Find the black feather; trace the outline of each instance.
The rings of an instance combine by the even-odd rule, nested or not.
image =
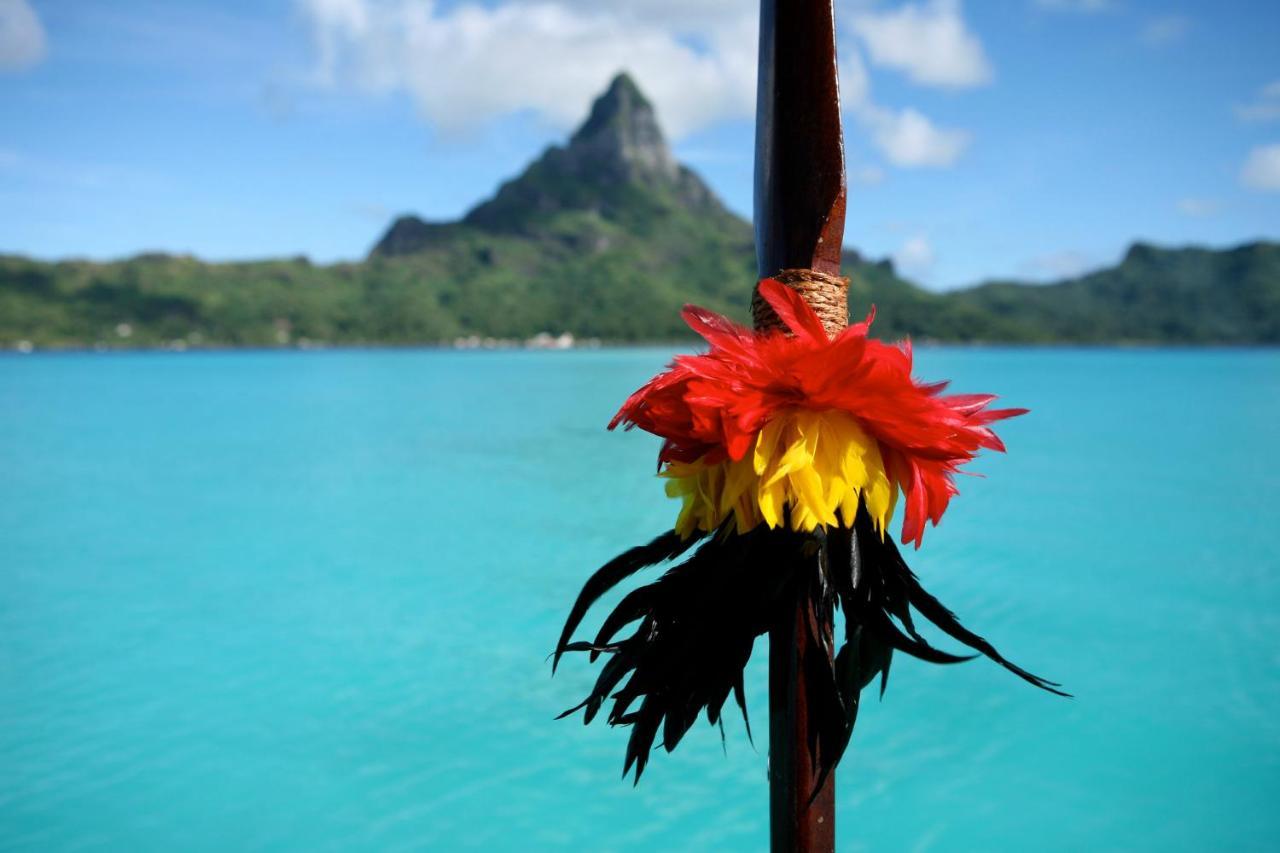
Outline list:
[[[937,664],[950,664],[964,662],[977,657],[977,655],[956,655],[934,648],[926,642],[908,636],[898,629],[885,613],[874,615],[871,627],[877,637],[886,640],[893,649],[904,652],[924,661]],[[888,669],[887,659],[883,668]]]
[[[681,537],[673,530],[662,534],[647,544],[634,547],[611,560],[599,569],[587,580],[574,603],[561,634],[553,659],[553,674],[570,638],[591,606],[602,595],[622,580],[639,570],[678,557],[699,540],[701,533],[688,538]]]
[[[634,768],[637,783],[660,731],[664,749],[672,751],[702,714],[723,733],[723,708],[731,692],[752,738],[742,677],[755,641],[782,619],[793,619],[800,600],[808,617],[798,628],[809,633],[799,665],[805,681],[810,747],[818,767],[815,796],[848,747],[858,715],[861,691],[878,677],[883,697],[895,649],[932,663],[949,664],[972,659],[935,648],[916,629],[912,608],[946,633],[1040,688],[1066,696],[1056,685],[1005,660],[988,641],[964,628],[952,613],[925,590],[903,560],[892,539],[875,530],[870,516],[860,507],[854,525],[806,534],[760,527],[739,536],[725,526],[712,535],[683,539],[672,531],[617,557],[589,578],[568,616],[554,655],[555,663],[567,650],[610,655],[587,698],[561,716],[584,710],[584,722],[590,723],[609,699],[608,724],[632,726],[624,763],[624,777]],[[699,548],[655,580],[628,593],[604,620],[593,642],[569,641],[592,604],[620,581],[639,569],[684,555],[701,538]],[[843,642],[837,647],[832,631],[833,611],[838,605],[844,617]],[[639,619],[632,635],[615,640],[615,635]]]
[[[664,748],[673,750],[704,711],[711,724],[721,723],[721,711],[730,692],[741,710],[750,736],[742,674],[757,637],[767,631],[787,589],[785,559],[800,552],[801,535],[762,528],[744,535],[717,535],[705,539],[693,554],[655,580],[629,593],[606,617],[594,643],[572,643],[568,638],[582,617],[575,611],[559,646],[560,651],[606,652],[612,656],[587,698],[575,708],[591,716],[608,698],[614,701],[606,717],[612,725],[633,725],[624,766],[640,775],[660,731]],[[639,623],[629,637],[615,641],[614,634],[638,619]]]
[[[735,698],[735,702],[738,706],[742,715],[747,736],[750,743],[754,746],[754,740],[751,728],[747,707],[743,682],[742,673],[739,672],[733,684],[733,693]]]
[[[911,601],[918,611],[950,636],[976,650],[1033,685],[1052,693],[1069,698],[1070,694],[1058,689],[1061,685],[1033,674],[1006,659],[985,639],[963,627],[953,614],[935,598],[923,589],[914,575],[908,572],[912,591]]]

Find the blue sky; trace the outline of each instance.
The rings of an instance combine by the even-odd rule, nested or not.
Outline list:
[[[47,257],[113,258],[149,250],[189,252],[212,260],[305,254],[323,262],[361,257],[396,212],[455,218],[572,128],[615,70],[628,67],[655,101],[679,157],[701,173],[734,210],[750,211],[756,5],[748,0],[515,0],[461,3],[426,0],[277,0],[204,2],[0,0],[0,251]],[[1280,3],[1113,0],[921,0],[913,3],[837,0],[850,186],[847,244],[873,256],[893,256],[906,272],[931,287],[947,288],[999,276],[1048,279],[1113,262],[1134,239],[1221,246],[1280,233]]]

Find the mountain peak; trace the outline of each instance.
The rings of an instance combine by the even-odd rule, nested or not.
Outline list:
[[[660,128],[654,107],[630,75],[620,71],[594,102],[587,118],[564,146],[551,146],[519,176],[503,184],[494,197],[472,209],[463,219],[467,224],[493,231],[524,231],[540,228],[556,213],[567,211],[587,211],[616,222],[665,215],[675,206],[698,211],[702,215],[715,216],[728,215],[713,193],[693,172],[677,163]]]
[[[588,117],[574,134],[572,139],[588,138],[619,121],[628,121],[637,113],[647,114],[646,118],[657,127],[652,104],[643,93],[633,78],[624,70],[615,75],[606,90],[593,101]]]
[[[550,146],[519,175],[503,183],[493,197],[477,205],[463,217],[462,224],[492,232],[529,234],[546,230],[560,214],[585,214],[634,228],[684,210],[741,227],[741,222],[728,211],[695,173],[677,162],[660,128],[654,107],[630,75],[620,71],[595,100],[586,119],[565,144]],[[402,217],[373,249],[376,255],[410,254],[423,249],[451,228],[449,223],[426,223],[414,217]]]
[[[616,75],[604,93],[597,97],[592,106],[588,117],[570,139],[567,152],[576,159],[587,161],[612,173],[614,177],[635,180],[662,178],[673,180],[678,177],[679,169],[662,132],[653,106],[629,74],[624,71]]]

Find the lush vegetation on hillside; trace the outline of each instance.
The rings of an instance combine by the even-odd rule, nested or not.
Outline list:
[[[677,310],[690,300],[744,319],[754,269],[746,230],[732,236],[694,216],[674,218],[659,241],[586,214],[575,214],[558,235],[496,235],[457,225],[441,247],[404,256],[374,257],[362,263],[315,266],[302,259],[212,265],[185,257],[150,255],[112,263],[46,262],[0,256],[0,344],[11,346],[25,340],[39,346],[157,346],[180,340],[188,345],[267,346],[301,342],[403,344],[448,342],[467,335],[522,339],[543,331],[616,341],[655,341],[686,337]],[[890,266],[847,257],[846,270],[853,278],[849,303],[857,315],[873,300],[878,307],[877,334],[952,341],[1204,343],[1280,343],[1280,244],[1258,243],[1224,251],[1135,248],[1120,265],[1072,281],[1041,286],[1002,282],[942,295],[925,291],[897,277]]]
[[[590,116],[565,146],[553,146],[459,222],[429,223],[407,216],[394,222],[366,261],[319,267],[301,259],[211,264],[188,257],[148,255],[111,263],[39,261],[0,255],[0,345],[54,347],[121,346],[266,346],[292,344],[436,344],[471,335],[521,340],[542,332],[623,342],[688,338],[678,310],[691,301],[745,321],[755,271],[749,225],[726,210],[698,177],[673,159],[651,105],[628,76],[620,74],[593,106]],[[1077,279],[1043,287],[1004,281],[948,294],[930,293],[898,277],[890,265],[846,255],[851,311],[859,317],[874,300],[878,310],[875,333],[886,338],[1010,342],[1280,343],[1280,245],[1258,242],[1226,251],[1135,246],[1120,265]]]
[[[1199,344],[1222,343],[1280,343],[1280,243],[1257,242],[1222,251],[1194,248],[1167,250],[1144,244],[1134,244],[1119,265],[1052,286],[1030,287],[1014,282],[992,283],[954,294],[953,300],[995,316],[1040,339],[1093,343],[1117,341],[1169,342]]]
[[[523,339],[542,331],[621,341],[662,340],[683,335],[677,310],[690,299],[743,316],[752,268],[748,234],[728,239],[694,216],[673,216],[663,240],[654,240],[588,214],[569,214],[538,238],[484,233],[463,225],[452,228],[446,245],[407,256],[371,258],[363,263],[315,266],[302,259],[211,265],[186,257],[146,256],[114,263],[46,263],[13,257],[0,257],[0,343],[30,340],[38,346],[153,345],[180,339],[196,345],[269,345],[302,339],[334,343],[437,343],[468,335]],[[129,338],[117,333],[120,324],[128,326]]]

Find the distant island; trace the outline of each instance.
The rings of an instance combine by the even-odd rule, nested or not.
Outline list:
[[[108,263],[77,261],[48,262],[0,254],[0,345],[6,348],[295,346],[452,344],[478,346],[530,341],[557,347],[576,341],[653,342],[688,338],[677,309],[689,301],[745,320],[754,267],[751,226],[726,208],[698,176],[673,158],[652,106],[631,78],[622,73],[595,102],[586,121],[563,146],[554,146],[457,222],[427,222],[409,215],[396,219],[363,262],[315,265],[304,258],[213,264],[184,256],[150,254]],[[873,261],[847,249],[843,271],[852,277],[850,304],[860,314],[873,300],[878,309],[875,334],[888,339],[1021,343],[1280,344],[1280,243],[1255,242],[1224,250],[1133,245],[1118,265],[1049,285],[1002,281],[944,293],[932,293],[900,277],[889,261]]]

